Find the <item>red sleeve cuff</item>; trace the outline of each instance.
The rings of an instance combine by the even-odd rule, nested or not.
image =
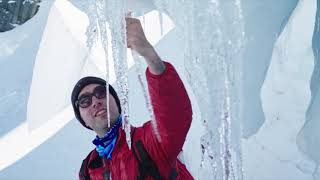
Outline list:
[[[147,67],[146,72],[146,77],[149,78],[160,79],[161,77],[166,75],[169,71],[170,70],[174,69],[173,65],[171,63],[164,61],[163,61],[165,65],[165,69],[164,72],[163,72],[160,74],[159,75],[153,74],[150,72],[149,67]]]

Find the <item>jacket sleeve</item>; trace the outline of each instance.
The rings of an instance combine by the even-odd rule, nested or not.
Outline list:
[[[155,75],[150,73],[149,69],[146,70],[146,74],[150,96],[152,103],[154,111],[155,117],[161,140],[160,144],[167,156],[168,160],[176,160],[179,153],[182,149],[186,136],[191,124],[192,118],[192,109],[190,101],[184,85],[174,67],[169,63],[165,61],[166,68],[164,72],[159,75]]]

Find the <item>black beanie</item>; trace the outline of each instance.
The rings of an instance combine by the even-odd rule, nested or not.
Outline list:
[[[85,123],[82,118],[81,118],[79,109],[78,108],[75,103],[76,103],[79,94],[82,89],[86,86],[90,84],[99,84],[105,86],[106,86],[106,81],[103,79],[98,77],[89,76],[85,77],[84,77],[79,80],[74,87],[71,96],[71,100],[75,116],[78,121],[85,127],[91,130],[93,129],[85,125]],[[118,97],[116,92],[113,87],[109,84],[109,92],[114,98],[118,107],[119,112],[121,115],[121,110],[120,101]]]

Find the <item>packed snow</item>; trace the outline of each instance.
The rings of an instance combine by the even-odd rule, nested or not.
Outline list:
[[[3,153],[0,158],[0,179],[76,179],[82,160],[93,147],[91,141],[95,134],[82,127],[74,118],[70,100],[71,91],[76,81],[83,76],[92,75],[104,78],[116,87],[122,98],[122,107],[127,106],[127,113],[131,124],[138,126],[152,118],[152,109],[146,92],[144,76],[145,63],[137,64],[136,60],[140,57],[126,49],[121,40],[124,36],[121,24],[126,12],[131,11],[141,20],[147,37],[157,50],[160,56],[175,66],[188,91],[193,107],[193,121],[180,157],[196,179],[251,180],[275,180],[279,179],[302,180],[320,180],[320,161],[319,110],[319,62],[319,2],[309,0],[261,1],[219,0],[194,2],[181,0],[143,1],[129,0],[106,4],[114,6],[110,13],[104,13],[108,7],[103,7],[100,0],[95,4],[89,1],[63,0],[55,1],[42,1],[38,12],[32,19],[8,32],[0,33],[0,77],[2,84],[0,88],[0,116],[1,122],[0,137],[0,147]]]

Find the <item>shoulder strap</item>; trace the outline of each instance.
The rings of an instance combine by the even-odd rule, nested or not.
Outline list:
[[[143,180],[147,175],[153,176],[152,177],[157,180],[162,180],[165,178],[161,177],[161,176],[157,166],[156,165],[154,161],[153,161],[144,147],[141,141],[142,140],[139,140],[135,142],[135,144],[137,149],[133,148],[135,155],[136,153],[136,158],[139,159],[136,152],[135,154],[136,149],[138,153],[140,158],[139,168],[140,172],[140,176]]]
[[[161,175],[157,166],[148,153],[145,148],[141,140],[139,140],[135,141],[134,138],[135,129],[133,129],[132,137],[133,143],[132,149],[135,157],[138,161],[139,165],[139,169],[140,175],[136,178],[139,180],[143,180],[148,175],[152,176],[155,180],[162,180],[164,179]],[[169,175],[170,180],[175,180],[178,174],[177,173],[176,168],[173,168],[171,172],[170,173],[170,177]]]

